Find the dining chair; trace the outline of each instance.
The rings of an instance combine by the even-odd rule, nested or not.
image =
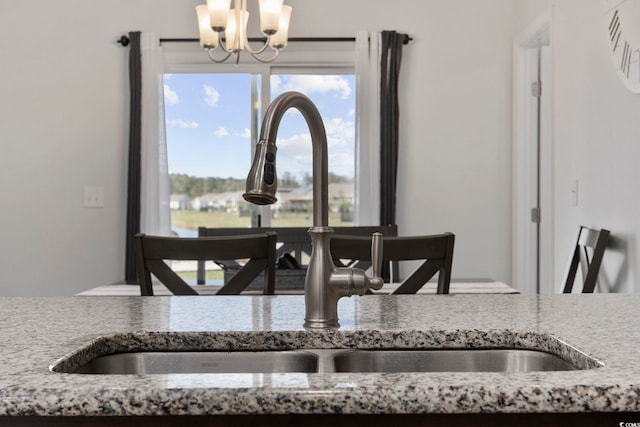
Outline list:
[[[573,248],[564,284],[563,293],[572,293],[578,267],[580,264],[582,273],[583,283],[582,293],[593,293],[597,284],[599,271],[610,233],[610,231],[605,229],[598,230],[580,226],[578,236],[575,244]],[[590,250],[592,253],[590,258],[589,254]]]
[[[308,232],[309,227],[271,227],[249,228],[222,228],[198,227],[198,237],[240,235],[251,234],[259,232],[273,232],[277,234],[277,242],[276,259],[286,254],[293,256],[298,265],[306,267],[305,265],[311,254],[312,249],[310,236]],[[382,233],[384,237],[393,236],[397,236],[397,225],[372,226],[333,227],[334,233],[339,234],[366,236],[371,236],[374,232],[378,232]],[[197,272],[197,284],[205,284],[206,278],[204,261],[199,261]],[[383,275],[387,280],[393,274],[398,275],[398,267],[397,263],[392,263],[391,266],[392,271],[390,275],[388,270],[384,268]],[[370,267],[370,261],[362,261],[358,268],[366,268]]]
[[[276,233],[266,232],[265,233],[237,236],[190,238],[148,236],[144,234],[137,234],[134,238],[138,278],[142,296],[153,296],[151,273],[175,295],[198,295],[197,291],[176,274],[167,264],[167,260],[247,260],[215,295],[233,295],[241,293],[264,270],[264,294],[274,295],[276,258]]]
[[[383,237],[382,263],[405,261],[424,260],[409,276],[402,280],[396,275],[391,277],[391,282],[400,282],[399,286],[391,293],[396,294],[414,294],[438,272],[438,279],[437,294],[449,294],[455,237],[451,232],[437,235]],[[334,234],[331,238],[331,251],[336,265],[347,265],[351,266],[361,260],[371,261],[371,237]]]

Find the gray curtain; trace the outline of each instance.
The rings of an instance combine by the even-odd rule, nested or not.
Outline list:
[[[402,46],[409,41],[409,37],[405,34],[398,33],[394,31],[382,31],[381,36],[381,91],[380,104],[381,126],[380,130],[381,154],[380,158],[381,166],[380,207],[380,225],[386,225],[396,224],[396,196],[399,129],[398,85],[402,53]]]
[[[130,119],[128,167],[126,227],[125,270],[125,282],[130,283],[137,283],[133,236],[140,232],[140,218],[141,204],[140,200],[141,182],[141,99],[142,95],[141,76],[141,63],[140,32],[129,32],[130,41],[129,62],[130,102]]]

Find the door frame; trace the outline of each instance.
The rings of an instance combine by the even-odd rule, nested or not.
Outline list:
[[[538,286],[538,247],[544,247],[549,250],[553,250],[553,197],[546,197],[547,210],[541,214],[548,223],[547,232],[540,234],[540,242],[538,242],[537,225],[531,221],[531,209],[538,206],[538,162],[539,102],[531,93],[531,83],[539,79],[540,46],[551,45],[553,8],[549,8],[513,39],[513,78],[512,199],[512,286],[526,294],[537,294],[544,286]],[[553,270],[553,253],[545,253],[545,266],[540,272],[540,284],[550,282]],[[549,170],[553,170],[553,134],[551,130],[544,152],[549,163]],[[553,90],[552,80],[545,84],[545,96],[548,96],[548,105],[553,105]],[[549,127],[553,130],[553,112],[549,111]],[[545,185],[552,185],[553,179],[545,180]],[[553,194],[552,188],[547,188],[545,194]],[[553,57],[553,50],[551,50],[551,62]],[[548,67],[553,68],[550,62]]]

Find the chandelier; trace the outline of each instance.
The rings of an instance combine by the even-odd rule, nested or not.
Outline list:
[[[221,63],[225,61],[233,55],[236,65],[239,61],[240,52],[246,51],[259,61],[265,63],[271,62],[277,58],[280,50],[287,46],[289,23],[292,7],[283,4],[283,0],[259,0],[260,26],[262,33],[267,37],[263,44],[257,51],[251,48],[247,34],[247,26],[249,15],[246,5],[246,0],[234,0],[234,8],[230,6],[231,0],[207,0],[207,4],[196,6],[201,46],[207,50],[209,58],[214,62]],[[262,54],[270,47],[273,51],[271,57]]]

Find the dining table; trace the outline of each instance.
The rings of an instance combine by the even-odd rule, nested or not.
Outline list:
[[[452,280],[450,284],[449,294],[453,295],[460,294],[516,294],[521,293],[516,289],[503,282],[490,279],[462,279],[460,280]],[[140,295],[140,288],[137,284],[117,283],[113,283],[92,288],[76,294],[78,296],[131,296]],[[223,284],[214,282],[213,284],[206,284],[202,285],[190,284],[199,295],[215,295]],[[305,293],[304,292],[302,283],[298,289],[283,289],[279,290],[276,282],[276,295],[292,295]],[[376,291],[372,291],[373,294],[391,294],[397,287],[399,283],[385,283],[381,289]],[[423,294],[436,294],[437,282],[428,282],[416,293]],[[154,283],[153,288],[154,295],[161,295],[168,296],[173,294],[161,283]],[[241,293],[244,295],[258,295],[263,293],[260,291],[252,290],[248,290]]]

